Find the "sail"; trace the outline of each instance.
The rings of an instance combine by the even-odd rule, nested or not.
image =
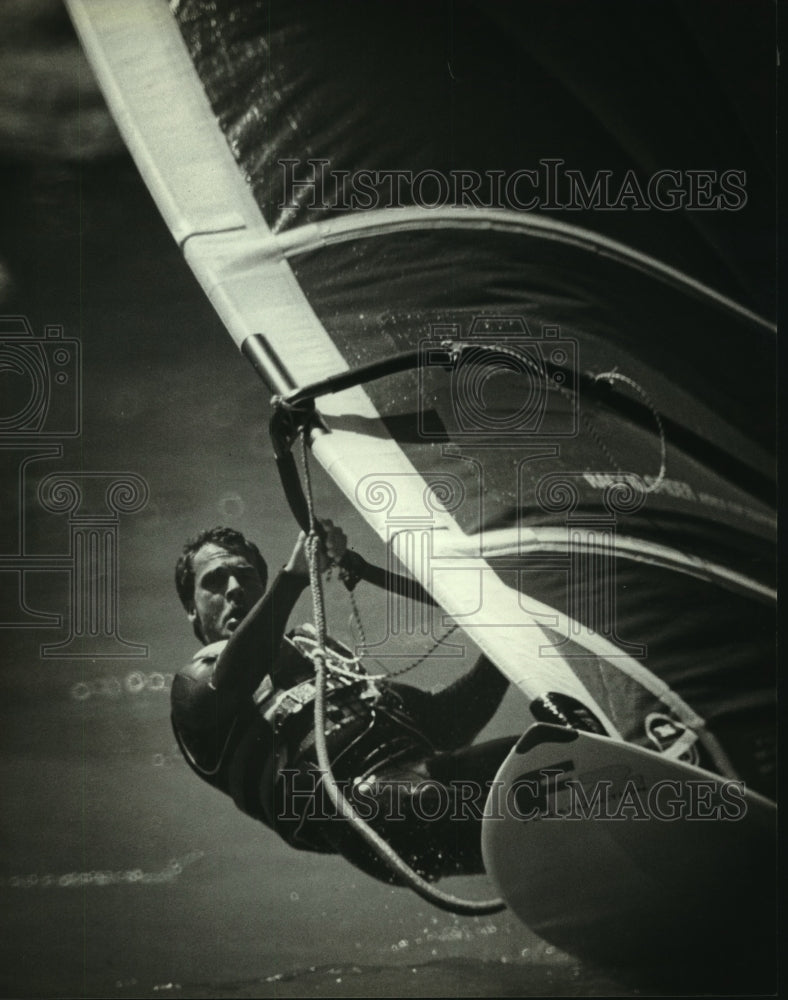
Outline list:
[[[772,202],[768,101],[745,102],[736,74],[750,74],[768,35],[768,4],[713,11],[738,23],[711,36],[703,3],[653,5],[648,31],[629,3],[571,7],[583,26],[569,38],[561,27],[566,5],[453,4],[449,20],[442,5],[305,2],[295,7],[253,0],[142,2],[123,10],[98,0],[68,0],[70,9],[130,148],[182,251],[240,348],[255,334],[270,389],[283,393],[374,362],[411,354],[409,368],[316,399],[324,427],[313,442],[313,453],[397,557],[525,694],[535,719],[567,721],[677,755],[772,792],[774,680],[774,329],[766,319],[773,293],[770,241]],[[722,38],[746,39],[747,58],[729,60]]]

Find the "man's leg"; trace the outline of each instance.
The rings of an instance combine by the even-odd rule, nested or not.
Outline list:
[[[450,875],[484,873],[481,851],[481,824],[492,780],[515,741],[515,737],[506,737],[451,753],[437,755],[387,768],[358,780],[348,790],[356,809],[410,867],[431,882]],[[358,867],[377,878],[396,885],[400,882],[351,825],[345,822],[331,823],[327,834],[336,850]]]

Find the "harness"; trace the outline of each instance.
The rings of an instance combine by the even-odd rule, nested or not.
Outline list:
[[[299,817],[287,823],[281,816],[293,814],[293,806],[285,800],[287,782],[282,779],[283,772],[308,776],[307,786],[317,791],[322,780],[317,761],[314,710],[317,687],[313,664],[315,656],[324,651],[331,665],[326,681],[326,703],[324,735],[330,749],[333,764],[348,774],[363,774],[400,758],[432,749],[407,715],[396,692],[378,685],[362,666],[359,658],[337,641],[330,639],[322,651],[312,628],[308,624],[285,638],[273,676],[267,675],[253,696],[254,713],[236,741],[230,735],[226,744],[226,789],[240,810],[272,828],[293,846],[313,850],[328,850],[314,826],[304,830],[307,809],[313,808],[306,794],[299,794]]]
[[[362,712],[380,696],[380,690],[361,665],[361,660],[333,639],[327,652],[330,664],[326,690],[330,703],[329,711],[331,726],[327,728],[327,734],[340,728],[356,714]],[[276,736],[284,732],[289,722],[305,708],[313,704],[316,694],[316,681],[313,666],[309,675],[280,690],[267,676],[255,693],[254,699],[261,717],[271,726]],[[313,664],[319,647],[316,637],[306,633],[310,627],[304,626],[300,632],[285,637],[284,641],[303,659]]]

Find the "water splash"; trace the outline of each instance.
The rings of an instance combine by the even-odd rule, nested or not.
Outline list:
[[[120,884],[139,885],[161,884],[174,882],[183,872],[185,868],[204,856],[204,852],[197,850],[171,860],[165,867],[157,871],[144,871],[140,868],[121,870],[106,870],[74,871],[61,874],[48,873],[40,874],[15,875],[5,879],[0,879],[0,887],[19,889],[63,889],[84,888],[92,886],[101,888]]]

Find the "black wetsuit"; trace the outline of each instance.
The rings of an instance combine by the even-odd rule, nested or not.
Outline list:
[[[469,745],[499,706],[509,682],[483,657],[470,672],[436,694],[407,685],[330,673],[325,733],[333,772],[361,813],[413,867],[428,878],[483,871],[480,846],[481,817],[489,785],[513,742],[513,737],[473,746]],[[196,774],[233,798],[239,809],[268,825],[295,848],[341,854],[359,867],[386,881],[396,881],[347,822],[337,817],[322,788],[314,743],[314,665],[305,653],[314,640],[307,626],[282,636],[285,615],[305,586],[305,579],[281,572],[266,596],[267,638],[262,647],[276,653],[260,660],[259,670],[231,686],[212,686],[224,642],[204,647],[173,680],[172,719],[178,744]],[[339,664],[350,653],[332,642]]]

